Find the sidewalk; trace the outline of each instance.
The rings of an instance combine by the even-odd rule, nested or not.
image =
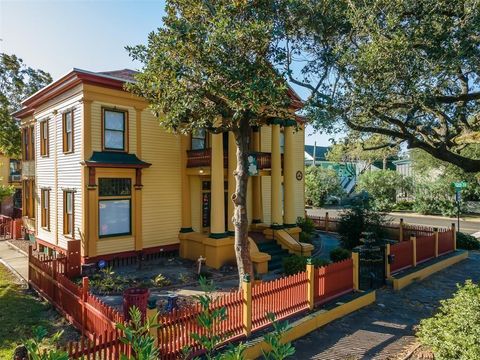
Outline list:
[[[20,252],[11,247],[6,241],[0,241],[0,262],[10,269],[20,277],[26,282],[28,279],[28,260],[26,256]]]
[[[480,281],[480,252],[472,251],[466,260],[402,290],[397,292],[387,287],[377,290],[377,299],[376,303],[331,323],[294,342],[296,350],[295,356],[299,359],[332,360],[344,359],[353,360],[383,360],[404,359],[404,355],[415,343],[415,333],[416,327],[422,319],[432,316],[438,307],[441,300],[452,297],[457,288],[456,284],[462,284],[466,279],[471,279],[475,282]],[[409,360],[420,360],[414,357]]]

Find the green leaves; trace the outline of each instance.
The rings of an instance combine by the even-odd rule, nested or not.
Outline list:
[[[28,352],[30,360],[68,360],[68,354],[60,350],[52,349],[56,344],[62,335],[63,331],[56,332],[51,338],[48,338],[48,333],[46,329],[42,326],[38,326],[33,329],[34,338],[25,341],[24,345]]]
[[[21,59],[14,55],[9,55],[1,52],[0,57],[0,151],[6,155],[11,157],[15,157],[19,156],[21,151],[20,144],[20,133],[18,125],[11,115],[11,113],[20,109],[22,100],[31,95],[52,81],[51,75],[43,71],[34,69],[26,66]]]
[[[320,166],[307,166],[305,173],[305,189],[306,203],[319,207],[324,205],[328,196],[342,196],[344,193],[343,189],[340,183],[340,179],[335,170],[331,169],[323,168]]]
[[[444,360],[451,359],[472,360],[480,358],[480,287],[469,280],[462,286],[458,286],[458,289],[453,298],[441,301],[441,306],[437,314],[430,318],[421,321],[417,335],[423,344],[432,348],[435,354],[435,359]]]
[[[154,360],[158,359],[159,351],[155,344],[155,338],[150,334],[150,330],[160,326],[158,323],[157,318],[158,314],[150,318],[146,318],[143,322],[142,314],[136,306],[130,308],[129,312],[131,321],[127,324],[117,323],[116,328],[122,331],[123,335],[120,339],[122,343],[130,345],[132,350],[132,356],[121,355],[121,360]]]
[[[266,334],[264,337],[265,342],[269,345],[270,351],[266,352],[262,350],[263,357],[267,360],[282,360],[294,355],[295,349],[290,342],[284,342],[282,338],[285,332],[290,329],[288,322],[279,322],[275,321],[275,313],[268,313],[267,316],[268,320],[271,321],[274,328],[274,331]]]

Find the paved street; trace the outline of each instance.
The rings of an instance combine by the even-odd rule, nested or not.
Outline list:
[[[374,360],[400,359],[399,354],[403,353],[405,348],[413,344],[415,327],[421,319],[429,317],[439,305],[439,300],[451,297],[455,291],[457,283],[463,283],[466,279],[480,280],[480,253],[473,251],[468,259],[405,289],[395,293],[389,287],[377,291],[377,302],[367,307],[331,323],[294,342],[297,359],[339,360],[376,359]]]
[[[426,216],[417,214],[403,213],[390,213],[389,215],[393,221],[399,221],[402,217],[406,223],[440,227],[450,227],[452,222],[458,223],[456,218],[449,218],[438,216]],[[473,217],[461,218],[460,227],[461,232],[472,234],[480,231],[480,216],[478,217]],[[324,216],[327,210],[330,216],[337,216],[343,210],[335,209],[328,209],[323,208],[319,209],[307,209],[307,214],[310,214],[318,216]]]

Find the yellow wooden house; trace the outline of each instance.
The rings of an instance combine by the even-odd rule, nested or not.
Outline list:
[[[125,83],[134,81],[132,70],[123,70],[97,73],[78,69],[73,70],[23,101],[23,108],[15,114],[22,124],[22,168],[24,224],[41,246],[60,252],[65,251],[69,241],[81,241],[82,262],[87,262],[159,252],[179,250],[182,257],[196,260],[201,256],[205,257],[207,265],[218,268],[227,263],[234,263],[232,205],[228,200],[235,187],[233,171],[236,165],[235,148],[232,133],[216,134],[203,130],[187,136],[174,134],[162,128],[144,100],[124,90]],[[248,179],[248,212],[251,231],[293,253],[310,254],[312,245],[298,243],[297,217],[304,217],[304,132],[302,121],[273,122],[251,130],[253,141],[250,153],[258,171]],[[258,272],[266,272],[270,255],[259,252],[252,235],[251,254]],[[292,103],[299,105],[300,99],[291,91]]]
[[[10,217],[15,216],[22,206],[21,181],[21,163],[18,159],[11,158],[0,153],[0,185],[7,186],[13,186],[15,189],[15,193],[9,197],[0,202],[0,214],[5,215]]]

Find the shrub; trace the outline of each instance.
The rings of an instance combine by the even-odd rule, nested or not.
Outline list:
[[[313,205],[319,207],[323,206],[328,196],[342,196],[344,193],[339,177],[335,170],[331,169],[326,169],[319,166],[310,166],[306,168],[305,177],[305,191],[306,201],[309,205]]]
[[[434,181],[424,180],[418,183],[415,190],[415,198],[413,210],[422,214],[440,214],[444,216],[452,217],[456,215],[458,210],[457,208],[457,204],[454,200],[454,190],[449,182],[441,178]],[[463,204],[461,204],[461,210],[463,213]]]
[[[297,226],[301,228],[302,232],[300,233],[299,238],[301,242],[311,243],[316,231],[314,223],[310,218],[303,218],[299,217],[297,220]]]
[[[468,250],[476,250],[480,249],[480,243],[474,236],[460,232],[457,232],[457,248]]]
[[[283,263],[284,273],[287,275],[292,275],[306,270],[307,261],[308,257],[296,255],[292,255],[283,259]],[[325,265],[329,263],[329,262],[323,259],[319,258],[312,258],[312,262],[315,267],[320,267]]]
[[[441,360],[452,359],[473,360],[480,359],[480,344],[479,340],[480,328],[480,287],[469,280],[463,286],[459,286],[453,298],[441,301],[441,305],[437,314],[430,318],[421,321],[417,334],[421,343],[431,348],[435,355],[435,359]]]
[[[62,331],[56,333],[49,339],[47,335],[47,331],[43,326],[38,326],[33,329],[34,338],[25,341],[24,345],[27,350],[28,354],[28,358],[31,360],[68,360],[68,354],[61,350],[51,348],[56,346],[62,334]],[[46,345],[49,349],[45,349]]]
[[[413,201],[405,200],[401,200],[396,203],[393,209],[399,211],[406,211],[413,210],[414,203]]]
[[[351,258],[351,254],[349,250],[342,248],[338,247],[330,251],[330,259],[332,262],[336,262]]]
[[[359,245],[362,232],[372,232],[375,240],[380,241],[385,237],[385,229],[381,226],[386,222],[386,218],[384,214],[371,210],[370,207],[368,198],[353,204],[352,208],[341,214],[338,225],[338,232],[340,236],[340,243],[341,247],[350,250]]]
[[[372,209],[379,211],[391,211],[395,205],[396,199],[397,191],[409,191],[411,187],[411,181],[395,171],[389,170],[380,170],[378,171],[372,171],[366,172],[360,175],[356,186],[356,190],[368,192],[372,197]]]
[[[132,286],[134,279],[116,274],[111,267],[108,267],[103,269],[99,272],[95,274],[91,277],[90,284],[94,291],[100,294],[106,294],[117,293],[121,292],[127,288]]]
[[[157,275],[153,280],[154,285],[158,287],[162,287],[171,285],[171,280],[166,277],[162,274],[161,273]]]

